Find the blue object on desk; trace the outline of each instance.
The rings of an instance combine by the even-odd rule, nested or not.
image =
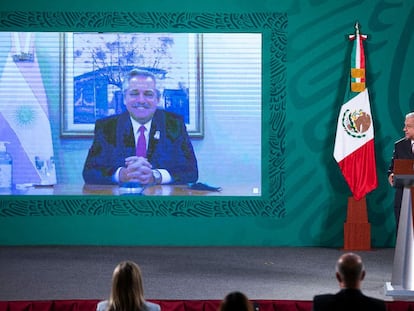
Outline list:
[[[120,184],[119,190],[119,194],[124,195],[142,195],[143,189],[144,191],[144,187],[141,183],[135,182],[128,182]]]

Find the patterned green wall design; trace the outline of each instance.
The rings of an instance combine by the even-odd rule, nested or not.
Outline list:
[[[162,29],[185,32],[191,29],[208,32],[227,31],[255,31],[264,33],[263,83],[264,97],[263,153],[265,157],[263,164],[264,183],[268,186],[262,199],[244,199],[238,200],[218,198],[184,201],[175,198],[148,200],[121,198],[91,198],[87,201],[81,197],[59,198],[24,198],[0,200],[0,220],[3,234],[0,242],[11,244],[28,243],[131,243],[214,245],[318,246],[343,247],[343,225],[346,219],[349,190],[332,155],[338,113],[344,97],[349,51],[349,43],[346,36],[352,33],[356,20],[360,23],[362,33],[369,35],[365,45],[367,61],[367,82],[374,121],[377,168],[379,187],[367,196],[368,214],[371,230],[372,247],[394,247],[393,189],[387,183],[386,172],[392,152],[393,143],[403,135],[402,128],[405,112],[414,111],[413,73],[414,68],[414,0],[360,0],[338,1],[330,0],[242,1],[238,0],[182,1],[171,2],[158,0],[137,4],[129,1],[102,2],[97,0],[86,2],[78,0],[53,2],[24,0],[8,2],[2,6],[0,21],[0,30],[64,31],[100,29],[104,31],[131,31],[130,21],[134,26],[138,17],[142,29]],[[136,215],[136,206],[140,206],[140,215],[154,215],[158,210],[152,202],[160,204],[159,215],[192,214],[196,211],[203,216],[163,217],[122,217],[110,215]],[[72,228],[95,228],[98,232],[90,238],[73,233]],[[101,236],[100,227],[117,226],[112,232],[120,232],[116,237]],[[33,233],[51,227],[56,238],[51,242],[49,232],[37,236]],[[195,12],[200,13],[127,13],[136,11]],[[152,238],[164,228],[176,234],[172,237],[161,232],[157,241]],[[56,217],[40,217],[40,215],[75,215],[62,217],[56,226]],[[37,215],[32,217],[14,217],[18,215]],[[131,231],[137,238],[129,238]],[[99,215],[90,217],[81,215]]]
[[[161,31],[194,32],[262,32],[271,39],[264,42],[263,61],[265,69],[263,76],[264,89],[269,91],[263,95],[263,114],[269,117],[270,126],[264,126],[263,141],[265,148],[263,179],[263,193],[261,198],[201,198],[123,197],[41,197],[35,196],[27,197],[21,196],[17,197],[7,196],[0,198],[0,217],[27,216],[92,216],[96,215],[135,216],[215,217],[256,216],[278,218],[283,218],[286,214],[284,177],[286,96],[287,15],[278,13],[215,14],[205,13],[176,13],[92,12],[0,12],[0,31],[71,31]]]

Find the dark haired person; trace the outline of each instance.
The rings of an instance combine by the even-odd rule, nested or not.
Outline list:
[[[132,69],[126,78],[123,85],[124,102],[127,111],[121,114],[97,120],[95,126],[93,142],[84,165],[83,177],[86,184],[117,184],[135,182],[143,185],[156,184],[167,184],[171,183],[180,184],[195,182],[198,178],[198,169],[196,157],[182,117],[158,108],[160,93],[157,89],[155,76],[147,71]]]
[[[361,257],[353,253],[346,253],[339,257],[336,266],[336,277],[339,283],[340,291],[335,294],[330,294],[318,295],[313,298],[313,311],[350,311],[386,311],[386,306],[384,301],[366,296],[361,292],[361,284],[365,276],[365,272],[363,263]]]
[[[140,269],[138,265],[131,261],[125,261],[118,264],[115,268],[113,273],[111,290],[109,300],[99,302],[95,311],[161,311],[160,305],[146,301],[144,297],[143,283]]]
[[[253,311],[253,307],[252,303],[248,300],[247,296],[241,292],[236,291],[228,294],[226,296],[221,303],[219,307],[218,311]]]

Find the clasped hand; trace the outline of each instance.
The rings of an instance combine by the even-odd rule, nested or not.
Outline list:
[[[125,167],[121,169],[120,174],[120,180],[123,182],[138,182],[142,184],[149,184],[153,182],[152,166],[146,158],[134,156],[132,156],[125,159]]]
[[[391,186],[394,186],[394,175],[392,172],[388,177],[388,181]]]

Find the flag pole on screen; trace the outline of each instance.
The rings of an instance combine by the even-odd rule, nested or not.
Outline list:
[[[9,141],[10,152],[13,158],[13,182],[16,186],[29,184],[46,186],[56,184],[56,177],[52,136],[48,110],[48,102],[38,61],[35,46],[35,33],[27,32],[11,32],[9,37],[10,49],[5,64],[0,73],[0,92],[2,100],[0,104],[0,139]]]
[[[355,34],[348,36],[353,45],[351,56],[349,81],[344,102],[341,107],[338,118],[334,150],[334,157],[352,194],[348,201],[348,210],[347,221],[344,226],[344,249],[364,250],[370,249],[370,225],[368,221],[366,207],[366,195],[377,188],[377,179],[375,153],[373,120],[370,107],[369,94],[366,85],[366,73],[364,47],[363,43],[368,36],[360,34],[360,26],[358,21],[355,25]]]

